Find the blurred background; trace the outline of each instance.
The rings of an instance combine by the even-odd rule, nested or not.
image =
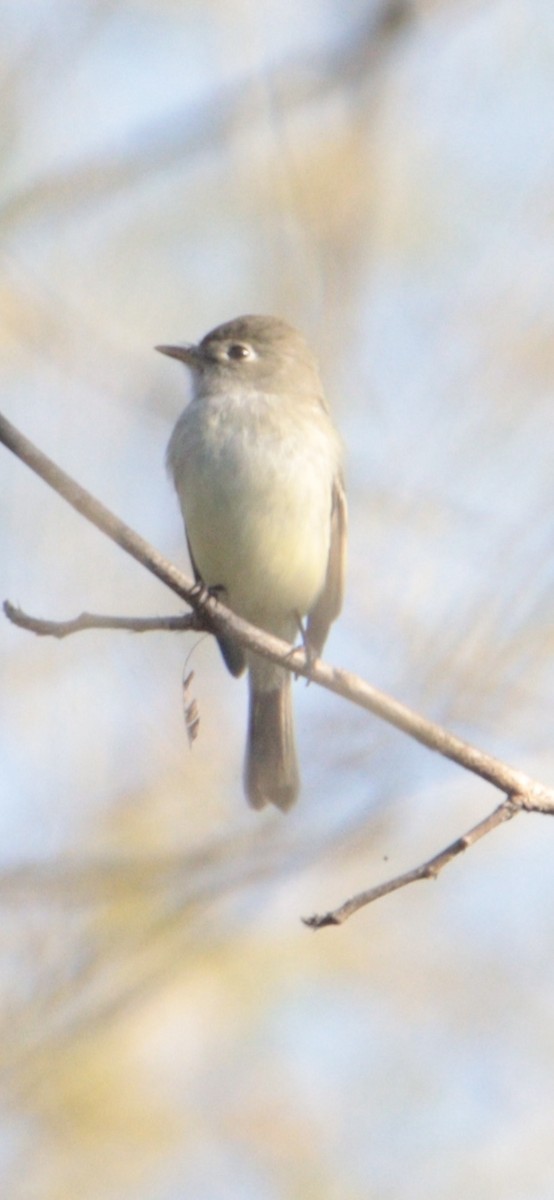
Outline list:
[[[48,0],[3,0],[0,45],[0,373],[3,414],[161,551],[188,569],[181,519],[164,468],[165,445],[187,393],[184,371],[152,352],[156,343],[198,338],[219,322],[244,312],[271,312],[299,325],[315,349],[346,449],[351,531],[347,603],[326,647],[326,659],[356,672],[491,752],[552,785],[554,422],[554,8],[549,0],[300,0]],[[521,817],[481,843],[437,880],[388,897],[340,928],[310,934],[299,920],[430,856],[494,807],[493,790],[337,698],[298,682],[295,693],[303,791],[295,812],[253,814],[243,804],[241,777],[246,697],[207,637],[87,632],[61,642],[37,638],[3,621],[0,746],[1,1191],[12,1200],[459,1200],[546,1200],[553,1192],[554,828],[546,818]],[[179,612],[175,599],[0,446],[2,595],[36,615],[64,619],[83,610],[140,616]],[[199,738],[189,750],[180,694],[185,659],[200,712]]]

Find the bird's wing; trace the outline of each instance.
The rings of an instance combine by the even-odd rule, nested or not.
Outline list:
[[[343,600],[347,542],[347,510],[346,497],[342,478],[338,475],[334,482],[332,496],[330,546],[325,584],[315,605],[308,617],[307,628],[307,639],[311,652],[318,656],[320,655],[331,624],[339,614]]]
[[[246,664],[246,659],[244,649],[232,639],[221,636],[217,636],[217,640],[222,656],[227,667],[231,674],[236,677],[240,676],[244,671]],[[196,584],[201,584],[204,582],[195,561],[187,531],[185,530],[188,550]]]

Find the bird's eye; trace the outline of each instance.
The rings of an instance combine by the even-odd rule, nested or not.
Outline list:
[[[229,358],[237,360],[250,357],[252,353],[251,348],[249,345],[242,343],[232,343],[228,348],[227,354]]]

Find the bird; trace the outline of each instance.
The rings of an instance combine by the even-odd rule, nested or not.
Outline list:
[[[293,643],[300,629],[309,662],[320,655],[331,625],[340,612],[343,599],[347,537],[347,509],[343,476],[343,449],[323,391],[316,360],[303,336],[291,325],[278,317],[248,314],[219,324],[197,343],[156,346],[156,350],[185,364],[192,380],[190,400],[175,425],[167,449],[167,466],[179,498],[195,581],[217,595],[236,615],[271,634]],[[290,671],[246,648],[227,635],[217,635],[224,662],[234,677],[248,671],[249,711],[244,770],[244,790],[251,807],[259,810],[269,803],[286,812],[297,799],[300,783],[295,737]]]

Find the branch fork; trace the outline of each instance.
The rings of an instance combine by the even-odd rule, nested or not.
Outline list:
[[[85,612],[68,621],[49,621],[26,614],[7,600],[3,609],[11,622],[40,636],[64,637],[89,629],[121,629],[135,632],[188,630],[218,632],[232,637],[242,645],[356,704],[491,784],[505,795],[503,800],[488,816],[433,857],[412,870],[354,896],[332,912],[307,918],[305,924],[314,929],[341,924],[363,906],[418,880],[436,878],[442,869],[490,832],[523,811],[554,815],[554,791],[508,764],[484,752],[372,686],[354,674],[330,666],[319,660],[308,662],[304,649],[293,647],[243,621],[205,589],[201,589],[164,556],[118,518],[0,415],[0,441],[86,518],[160,580],[191,607],[192,612],[182,616],[145,618],[98,615]]]

